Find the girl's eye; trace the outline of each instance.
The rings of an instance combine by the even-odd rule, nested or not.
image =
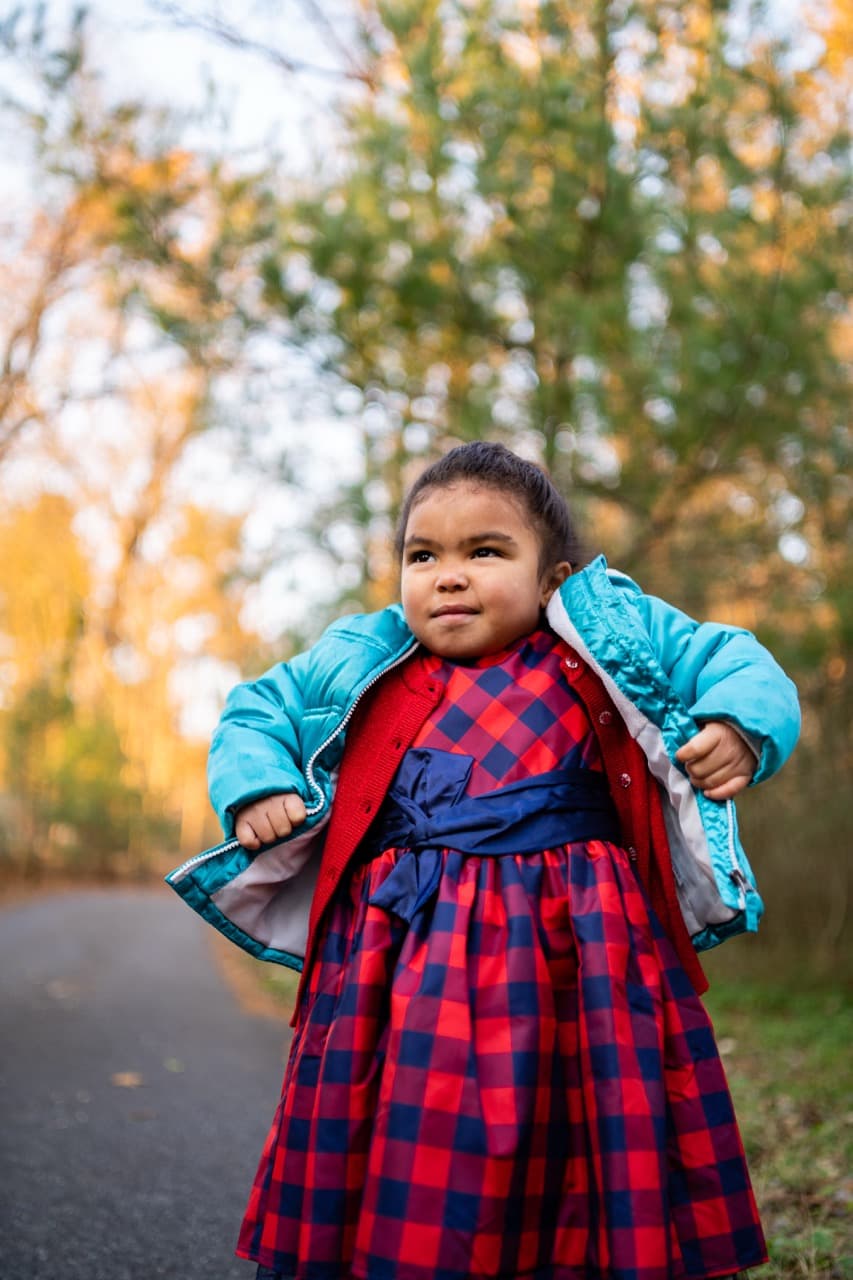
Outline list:
[[[496,547],[484,546],[475,549],[473,553],[473,557],[481,557],[500,556],[501,553]]]
[[[418,550],[410,553],[408,557],[408,564],[420,564],[427,563],[431,557],[432,553],[426,550]]]

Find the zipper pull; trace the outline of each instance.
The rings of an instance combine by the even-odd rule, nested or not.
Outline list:
[[[736,868],[730,872],[730,878],[737,887],[741,896],[741,908],[745,914],[746,931],[751,932],[757,932],[759,920],[758,905],[760,901],[748,879],[740,869]]]
[[[740,868],[734,868],[729,874],[729,878],[736,886],[740,893],[743,901],[751,888],[746,877]],[[740,904],[745,906],[745,901]]]

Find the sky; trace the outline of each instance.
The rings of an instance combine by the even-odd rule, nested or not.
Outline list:
[[[157,6],[156,0],[123,0],[120,4],[89,0],[94,55],[103,70],[106,86],[118,95],[138,94],[145,99],[190,107],[203,102],[205,79],[211,77],[231,107],[231,137],[239,147],[264,147],[270,136],[285,148],[289,162],[300,164],[309,158],[308,144],[316,138],[335,83],[330,77],[306,74],[291,78],[263,58],[232,49],[203,32],[178,28]],[[335,66],[327,44],[306,18],[298,0],[283,0],[273,5],[262,0],[221,0],[219,8],[228,23],[257,34],[260,41],[267,37],[293,59],[323,67]],[[350,6],[347,0],[323,0],[323,10],[339,19]],[[52,0],[48,9],[57,19],[74,8],[69,0]],[[191,0],[183,8],[194,13],[214,6]],[[268,17],[270,9],[278,10],[274,17]]]
[[[271,132],[286,148],[288,158],[297,163],[310,159],[309,143],[322,137],[327,124],[327,110],[340,81],[321,75],[303,74],[290,78],[263,58],[232,49],[201,31],[179,29],[163,10],[170,0],[87,0],[95,56],[104,73],[105,83],[119,95],[138,94],[150,101],[162,100],[190,107],[203,101],[205,77],[212,76],[221,92],[233,103],[232,136],[241,146],[265,146]],[[347,16],[357,7],[356,0],[212,0],[187,0],[179,6],[187,13],[220,12],[227,23],[274,44],[290,58],[325,69],[340,65],[326,35],[305,14],[312,5],[321,11],[337,35],[345,41]],[[778,32],[792,29],[807,0],[767,0],[772,23]],[[79,0],[46,0],[50,20],[61,25],[73,11]],[[0,0],[0,14],[18,6],[7,0]],[[741,9],[750,0],[740,0]],[[829,0],[808,0],[820,4]]]

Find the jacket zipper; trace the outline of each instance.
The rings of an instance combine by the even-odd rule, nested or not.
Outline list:
[[[234,838],[196,855],[187,860],[165,877],[167,883],[174,884],[181,879],[194,867],[224,853],[230,852],[240,846],[240,842]]]
[[[325,799],[321,788],[314,778],[313,767],[317,759],[346,727],[363,697],[381,678],[401,664],[417,647],[418,641],[414,640],[412,644],[392,662],[376,674],[362,689],[343,718],[326,740],[315,751],[306,765],[305,776],[310,788],[320,795],[319,804],[306,810],[306,817],[313,816],[323,810]]]
[[[746,896],[751,887],[738,862],[735,849],[734,832],[734,803],[729,798],[726,802],[728,825],[728,850],[731,867],[729,877],[739,891],[739,910],[746,910]]]
[[[322,753],[346,727],[363,697],[381,678],[401,664],[418,647],[416,640],[392,662],[377,673],[362,689],[343,718],[326,740],[315,751],[306,766],[305,775],[310,789],[319,795],[320,801],[312,807],[306,809],[306,817],[311,817],[322,811],[325,801],[322,790],[314,777],[313,765]],[[166,877],[167,883],[174,884],[181,879],[192,869],[214,858],[240,848],[240,843],[235,837],[186,860]]]

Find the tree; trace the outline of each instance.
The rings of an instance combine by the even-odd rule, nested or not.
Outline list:
[[[0,322],[0,465],[43,448],[63,455],[61,466],[78,484],[87,485],[86,459],[75,454],[60,429],[71,411],[91,421],[126,419],[130,435],[135,420],[144,419],[136,438],[144,441],[148,463],[115,526],[119,542],[116,581],[131,569],[147,530],[162,509],[170,481],[194,439],[227,421],[238,453],[243,423],[231,400],[235,375],[248,386],[268,372],[263,350],[254,350],[256,255],[271,231],[272,194],[262,172],[241,173],[218,155],[189,150],[180,140],[191,121],[181,114],[132,101],[105,103],[97,74],[88,60],[85,12],[77,12],[66,40],[55,45],[39,9],[14,11],[0,32],[7,59],[17,67],[20,90],[0,105],[28,145],[38,199],[19,220],[0,264],[0,277],[14,303]],[[90,451],[115,444],[116,431],[99,430],[89,436]],[[104,616],[105,630],[119,636],[118,596]]]
[[[363,94],[343,99],[335,159],[279,205],[278,242],[262,264],[266,304],[325,377],[330,402],[357,419],[365,473],[322,527],[350,526],[360,578],[347,602],[382,603],[396,590],[387,539],[406,484],[423,461],[455,441],[489,433],[543,460],[582,510],[594,545],[696,614],[744,622],[768,639],[800,679],[808,707],[803,761],[821,737],[835,744],[820,779],[820,796],[835,796],[849,767],[850,536],[848,395],[850,366],[848,207],[850,136],[839,50],[842,10],[805,15],[814,30],[777,38],[760,5],[738,10],[693,0],[670,3],[555,0],[499,5],[492,0],[380,0],[360,7],[354,61],[365,70]],[[828,803],[826,823],[811,824],[812,844],[837,841],[838,815]],[[790,799],[776,836],[803,818],[804,805]]]
[[[237,623],[250,574],[240,562],[240,519],[191,505],[193,445],[227,421],[237,461],[246,417],[231,405],[236,377],[245,389],[266,372],[265,357],[252,349],[253,248],[264,235],[269,192],[260,174],[246,175],[180,143],[186,120],[135,102],[107,105],[87,56],[86,23],[75,18],[67,41],[56,47],[37,10],[13,15],[2,28],[6,55],[18,65],[18,98],[2,105],[28,147],[37,201],[20,209],[0,261],[0,279],[13,303],[0,320],[0,487],[4,493],[2,631],[8,665],[0,747],[7,761],[3,798],[9,846],[17,859],[105,869],[144,866],[163,838],[193,850],[210,832],[204,797],[204,749],[197,736],[182,732],[183,690],[176,687],[175,667],[199,681],[198,662],[186,638],[205,613],[210,684],[252,657],[258,637]],[[174,558],[164,578],[157,549]]]
[[[836,82],[822,84],[823,66],[793,70],[788,48],[759,41],[756,27],[736,41],[725,13],[697,4],[498,6],[478,4],[377,5],[367,9],[356,58],[374,89],[343,109],[344,166],[280,208],[280,243],[265,262],[266,301],[337,386],[343,404],[361,406],[366,484],[384,496],[385,512],[369,514],[351,493],[353,519],[366,527],[363,592],[380,576],[369,550],[386,532],[412,468],[450,437],[468,438],[487,431],[521,443],[553,468],[627,567],[659,558],[688,526],[721,554],[705,575],[679,574],[695,603],[731,552],[725,525],[761,534],[761,558],[816,505],[814,461],[829,443],[833,472],[843,464],[847,438],[836,430],[847,372],[832,350],[843,291],[844,129],[814,136]],[[661,583],[675,572],[671,556],[651,576]],[[779,564],[787,571],[796,555],[796,534]],[[711,510],[729,511],[720,528]],[[818,144],[821,164],[808,164]]]
[[[0,522],[0,561],[6,566],[0,605],[0,633],[3,637],[5,662],[0,719],[4,764],[3,822],[0,826],[0,852],[32,873],[59,859],[65,867],[77,865],[103,872],[127,847],[133,825],[138,825],[144,808],[142,792],[128,780],[128,762],[122,750],[113,717],[104,700],[79,686],[87,683],[79,655],[89,583],[88,568],[72,528],[73,510],[65,499],[44,494],[35,504]]]

